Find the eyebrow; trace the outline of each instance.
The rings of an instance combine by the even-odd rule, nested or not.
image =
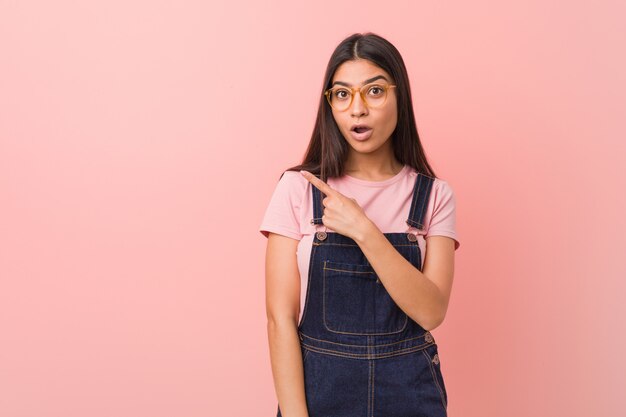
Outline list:
[[[381,78],[389,82],[389,81],[385,76],[381,75],[378,75],[376,76],[366,80],[361,84],[364,85]],[[330,86],[332,87],[336,84],[342,85],[347,87],[351,87],[351,85],[347,83],[340,81],[336,81]]]

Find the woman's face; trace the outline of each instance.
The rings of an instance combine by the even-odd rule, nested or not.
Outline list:
[[[345,111],[338,111],[333,108],[332,113],[337,124],[342,134],[353,150],[360,153],[370,153],[379,149],[384,145],[390,147],[392,143],[388,141],[397,124],[397,102],[395,88],[387,89],[387,96],[384,104],[378,108],[369,108],[358,93],[354,95],[351,105]],[[331,81],[331,88],[336,88],[341,86],[358,87],[372,83],[385,85],[394,84],[394,81],[388,73],[368,60],[359,59],[345,62],[338,67]],[[358,135],[351,131],[355,124],[363,124],[371,128],[371,136],[359,140]],[[383,75],[384,78],[372,79]],[[377,90],[372,90],[375,94],[380,92]]]

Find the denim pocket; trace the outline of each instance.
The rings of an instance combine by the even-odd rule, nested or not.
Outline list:
[[[330,331],[341,333],[366,335],[371,334],[389,334],[403,331],[407,324],[408,317],[395,303],[370,265],[344,263],[326,260],[323,266],[323,318],[326,328]]]
[[[445,385],[441,369],[441,361],[438,353],[438,349],[437,344],[433,344],[423,349],[424,356],[428,359],[433,380],[433,384],[434,383],[441,397],[442,404],[444,408],[447,408],[447,394]]]

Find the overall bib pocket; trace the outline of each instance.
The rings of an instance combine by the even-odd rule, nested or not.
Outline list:
[[[395,303],[378,278],[371,265],[345,263],[325,260],[323,267],[323,319],[325,327],[332,332],[364,335],[400,333],[407,325],[408,317]]]

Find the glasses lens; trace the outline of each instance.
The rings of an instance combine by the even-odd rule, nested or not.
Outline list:
[[[363,88],[363,92],[367,103],[369,107],[376,108],[381,106],[385,103],[386,97],[386,90],[385,86],[379,85],[368,85]]]
[[[329,96],[329,100],[332,107],[337,110],[340,111],[347,109],[351,102],[352,91],[344,88],[336,88],[338,89],[331,90]]]

